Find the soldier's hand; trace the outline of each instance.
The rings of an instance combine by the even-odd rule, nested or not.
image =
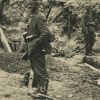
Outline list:
[[[33,35],[29,35],[31,36],[27,36],[26,39],[30,39],[33,38]]]

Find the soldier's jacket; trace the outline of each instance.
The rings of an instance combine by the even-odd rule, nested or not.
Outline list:
[[[82,24],[81,22],[82,28],[84,33],[87,34],[88,32],[88,28],[91,23],[93,23],[93,20],[92,15],[93,14],[89,13],[86,12],[82,17]]]
[[[51,36],[50,38],[51,34],[47,26],[46,19],[44,15],[45,14],[43,14],[40,12],[36,12],[32,18],[29,25],[29,29],[28,33],[29,37],[31,35],[33,35],[34,38],[30,41],[28,43],[28,54],[29,56],[34,53],[34,54],[40,52],[41,52],[41,50],[49,44],[50,41],[51,43]]]
[[[57,16],[56,14],[56,16],[53,20],[52,22],[54,23],[60,16],[63,16],[65,20],[67,20],[69,15],[69,9],[67,7],[65,10],[65,8],[61,10],[58,14]]]
[[[52,22],[54,23],[60,16],[63,16],[64,20],[66,20],[67,24],[66,22],[67,26],[69,22],[71,27],[73,24],[73,26],[76,25],[78,25],[78,17],[75,17],[78,15],[74,13],[75,12],[71,10],[70,12],[69,9],[70,8],[63,8],[65,9],[61,9],[63,10],[59,12],[61,13],[57,13],[59,14],[54,18]]]
[[[97,15],[97,19],[100,24],[100,10],[98,10]]]
[[[93,21],[95,22],[97,15],[97,9],[95,8],[93,8],[91,12],[92,12]]]

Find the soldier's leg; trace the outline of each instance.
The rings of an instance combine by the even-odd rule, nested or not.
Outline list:
[[[39,80],[38,87],[40,93],[45,95],[46,93],[47,95],[48,85],[48,81],[49,83],[48,79],[44,78],[45,79],[40,78]]]
[[[33,84],[37,84],[36,85],[38,89],[38,93],[39,92],[43,94],[46,94],[47,93],[48,81],[48,74],[46,68],[45,59],[45,55],[42,53],[38,53],[32,60],[33,65],[34,63],[33,68],[34,74],[35,76],[33,80]]]
[[[34,73],[34,75],[32,83],[32,88],[37,88],[38,80],[37,81],[37,77]]]
[[[85,47],[86,53],[84,54],[88,55],[89,53],[89,46],[88,42],[86,42]]]
[[[92,50],[95,43],[95,36],[93,34],[90,39],[90,43],[89,48],[90,53],[92,53]]]
[[[45,59],[45,55],[40,55],[37,59],[37,70],[38,78],[39,82],[38,80],[38,86],[39,92],[43,94],[47,94],[48,86],[48,74],[46,68]]]
[[[66,24],[62,27],[63,29],[63,33],[61,34],[66,34],[68,31],[68,25]]]
[[[85,34],[84,36],[85,46],[85,51],[86,53],[84,54],[88,55],[89,53],[89,39],[88,35]]]
[[[33,72],[34,72],[32,83],[32,88],[37,88],[37,82],[38,84],[37,76],[34,70],[35,65],[34,61],[34,57],[31,57],[30,60],[31,67]]]

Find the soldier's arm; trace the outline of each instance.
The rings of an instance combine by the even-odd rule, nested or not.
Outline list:
[[[40,35],[37,39],[36,38],[32,47],[32,50],[29,51],[31,52],[27,55],[31,56],[32,52],[33,54],[34,52],[35,51],[40,47],[46,44],[47,44],[48,34],[49,36],[50,32],[47,26],[46,19],[44,16],[37,15],[35,20],[38,27],[39,32],[40,30]]]
[[[86,15],[84,14],[81,19],[81,25],[83,28],[86,27],[86,23],[87,23],[86,19]]]
[[[85,14],[84,19],[85,26],[87,26],[89,22],[87,14],[86,16]]]

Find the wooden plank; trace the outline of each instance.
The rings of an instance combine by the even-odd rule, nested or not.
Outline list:
[[[1,41],[4,47],[8,52],[12,53],[12,51],[8,42],[3,32],[2,28],[0,28],[0,35]]]
[[[100,70],[96,68],[95,68],[92,66],[86,63],[84,63],[84,65],[95,72],[100,74]]]
[[[41,99],[39,98],[43,99],[44,97],[44,99],[53,100],[58,100],[50,96],[46,95],[45,95],[38,93],[39,94],[34,95],[36,94],[31,94],[32,97],[36,99]]]

